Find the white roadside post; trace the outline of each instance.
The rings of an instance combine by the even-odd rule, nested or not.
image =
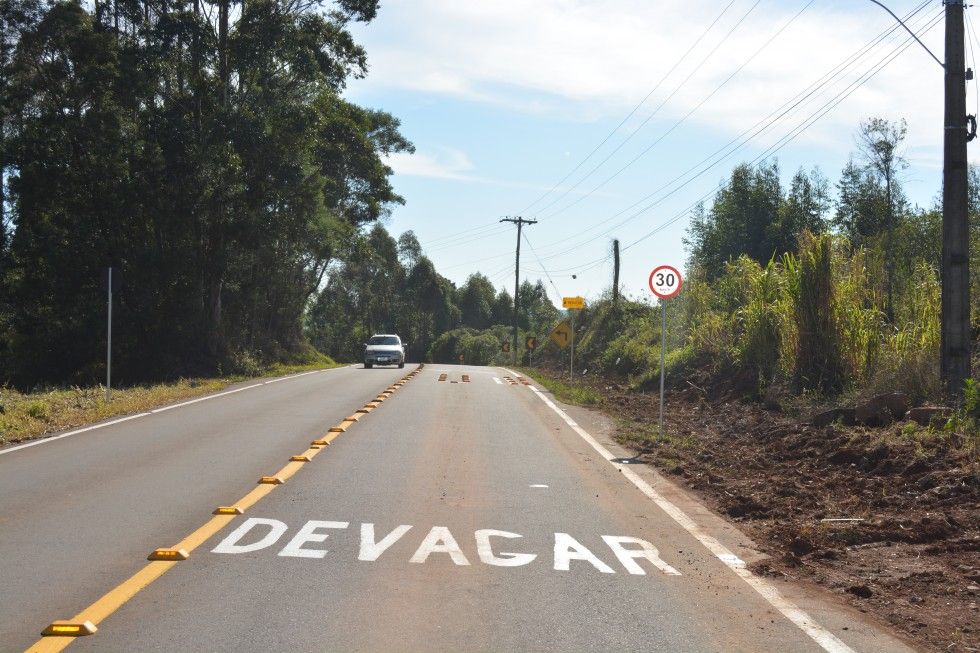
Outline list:
[[[111,402],[111,361],[112,339],[112,321],[113,269],[110,265],[107,269],[106,279],[107,295],[107,352],[106,375],[106,403]]]
[[[664,435],[665,373],[667,312],[667,300],[675,296],[680,292],[683,281],[680,272],[673,266],[663,265],[654,269],[649,276],[649,286],[652,292],[658,297],[661,308],[662,318],[660,377],[659,427],[658,438],[662,440]]]

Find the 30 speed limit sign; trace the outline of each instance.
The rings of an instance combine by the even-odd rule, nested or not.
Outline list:
[[[658,298],[665,299],[671,298],[677,295],[680,291],[683,283],[681,274],[676,268],[667,265],[663,265],[654,269],[651,273],[649,279],[649,286],[651,290]]]

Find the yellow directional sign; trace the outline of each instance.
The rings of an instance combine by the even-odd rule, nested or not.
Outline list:
[[[585,306],[585,298],[579,296],[577,297],[563,297],[563,308],[570,309],[583,309]]]
[[[537,339],[534,337],[527,337],[526,342],[526,350],[534,350],[537,346]]]
[[[502,351],[505,352],[510,352],[511,350],[511,346],[509,342],[504,342],[502,345]]]
[[[550,335],[551,340],[561,348],[567,347],[574,339],[574,332],[568,322],[564,321],[555,326]]]

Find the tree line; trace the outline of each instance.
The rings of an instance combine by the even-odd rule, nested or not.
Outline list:
[[[387,215],[402,199],[392,189],[384,156],[412,149],[392,115],[350,104],[341,95],[347,81],[367,74],[367,55],[350,34],[351,24],[374,19],[379,0],[97,0],[91,5],[76,1],[2,0],[0,67],[0,381],[29,386],[40,383],[91,383],[103,377],[106,295],[99,282],[105,267],[112,266],[122,281],[115,308],[116,377],[129,382],[183,375],[248,370],[253,362],[310,356],[303,315],[339,254],[348,252],[361,227]]]
[[[395,239],[379,224],[353,240],[331,271],[324,287],[314,300],[307,316],[306,333],[314,347],[340,360],[359,360],[363,352],[363,345],[372,333],[397,333],[409,344],[409,360],[432,360],[438,362],[458,362],[461,355],[467,363],[490,364],[501,350],[501,344],[509,340],[514,308],[513,296],[504,289],[497,290],[486,276],[475,272],[459,287],[437,272],[431,260],[425,256],[415,234],[409,230]],[[518,326],[522,333],[545,334],[553,327],[560,314],[550,301],[543,283],[524,281],[519,288]]]

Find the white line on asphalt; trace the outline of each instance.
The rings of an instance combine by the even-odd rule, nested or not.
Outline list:
[[[146,412],[139,413],[114,420],[78,429],[54,436],[39,439],[23,444],[7,448],[0,449],[0,455],[8,454],[20,450],[47,443],[78,434],[114,425],[123,422],[155,414],[176,408],[228,395],[275,382],[296,378],[310,374],[324,372],[329,370],[313,370],[247,386],[233,390],[213,394]]]
[[[228,391],[222,392],[217,394],[199,398],[167,406],[149,411],[150,414],[155,414],[196,403],[208,400],[214,398],[228,395],[262,386],[264,383],[259,383]]]
[[[109,426],[141,417],[147,416],[151,413],[145,412],[132,415],[111,421],[79,429],[58,435],[34,441],[0,450],[0,455],[11,453],[15,451],[54,441],[88,431]]]
[[[498,384],[502,385],[502,381],[497,377],[493,377],[494,382]]]
[[[691,518],[679,508],[656,491],[644,480],[626,465],[614,462],[616,457],[534,386],[528,386],[541,400],[555,412],[600,455],[616,468],[644,494],[653,501],[676,522],[693,536],[723,563],[755,590],[775,608],[829,653],[854,653],[854,651],[832,633],[821,626],[804,611],[780,594],[775,587],[746,568],[745,563],[716,539],[707,533]],[[501,368],[513,377],[518,375],[505,368]]]
[[[545,484],[532,484],[528,486],[531,488],[548,488],[549,486]]]

